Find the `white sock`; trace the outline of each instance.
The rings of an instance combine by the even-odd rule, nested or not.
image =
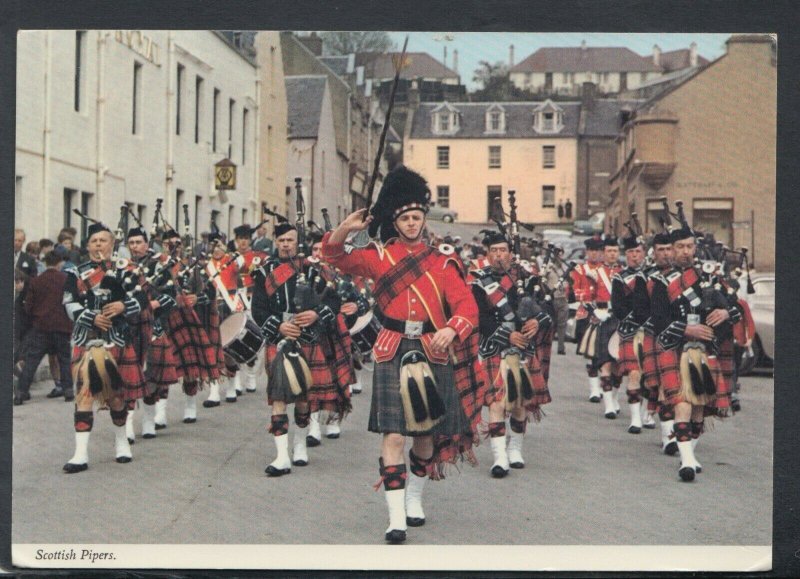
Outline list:
[[[156,402],[155,407],[155,415],[154,420],[156,424],[163,425],[167,425],[167,415],[166,411],[167,407],[168,399],[161,399]]]
[[[405,503],[405,495],[406,489],[385,490],[384,492],[389,512],[389,526],[386,531],[387,533],[393,530],[407,530]]]
[[[155,427],[155,404],[151,405],[144,404],[142,411],[142,435],[156,434]]]
[[[282,435],[273,437],[277,452],[277,457],[270,465],[278,469],[291,469],[291,462],[288,449],[288,434],[284,434]]]
[[[406,513],[407,517],[424,519],[425,516],[422,505],[422,498],[425,485],[428,478],[427,476],[418,476],[410,472],[407,479],[405,501],[406,499]]]
[[[126,430],[126,435],[129,440],[134,440],[135,438],[134,423],[133,425],[134,415],[134,410],[129,410],[127,415],[125,428]]]
[[[600,383],[600,376],[589,376],[590,394],[590,398],[594,397],[598,397],[598,398],[602,396],[602,389]]]
[[[228,379],[226,393],[226,399],[233,399],[237,398],[237,391],[241,390],[239,372],[237,372],[233,377]]]
[[[523,442],[525,433],[518,433],[511,430],[507,450],[509,463],[520,463],[524,464],[524,460],[522,454]]]
[[[214,402],[220,402],[220,387],[218,381],[214,379],[210,385],[209,395],[207,400]]]
[[[604,404],[604,414],[607,415],[612,414],[616,414],[616,410],[614,406],[614,402],[615,394],[612,388],[612,391],[602,391],[602,397]]]
[[[293,461],[303,461],[309,463],[306,442],[306,436],[308,432],[308,427],[303,428],[295,427],[293,450]]]
[[[669,420],[665,421],[661,421],[661,426],[662,448],[666,448],[666,447],[672,440],[671,435],[673,434],[674,420]]]
[[[309,426],[308,435],[318,440],[321,440],[321,428],[319,420],[320,416],[320,411],[310,413],[310,421]]]
[[[509,468],[509,460],[506,449],[506,436],[499,436],[497,437],[491,437],[490,442],[494,460],[492,467],[499,466],[508,472]]]
[[[67,461],[71,464],[88,464],[88,444],[91,433],[89,430],[84,432],[75,432],[75,452],[72,458]]]
[[[184,419],[196,419],[196,415],[197,401],[196,395],[191,395],[193,396],[186,395],[185,400]]]
[[[631,422],[630,426],[642,429],[641,408],[641,402],[637,402],[635,403],[630,403],[629,407],[631,414]]]
[[[341,427],[339,422],[332,422],[326,425],[326,436],[341,434]]]
[[[132,457],[131,449],[127,437],[125,430],[125,426],[114,426],[115,438],[115,449],[116,457]]]

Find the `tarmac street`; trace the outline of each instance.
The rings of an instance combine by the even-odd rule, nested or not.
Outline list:
[[[60,470],[74,451],[72,404],[44,398],[52,383],[35,383],[32,400],[14,408],[12,543],[313,544],[382,544],[388,516],[382,490],[376,493],[380,436],[367,431],[372,375],[361,372],[364,392],[353,397],[354,410],[344,423],[340,438],[309,449],[310,464],[279,478],[267,478],[263,469],[275,458],[275,448],[267,429],[269,418],[263,374],[256,394],[246,394],[235,403],[208,409],[199,404],[196,424],[182,423],[183,395],[179,386],[172,386],[168,411],[168,427],[149,440],[140,438],[141,410],[136,411],[136,440],[131,464],[117,464],[114,459],[114,437],[108,411],[97,412],[89,447],[89,470],[68,476]],[[604,419],[601,404],[590,404],[584,363],[569,343],[567,356],[554,355],[549,383],[553,400],[540,423],[530,424],[524,447],[525,468],[499,480],[490,477],[491,451],[487,439],[477,448],[478,467],[466,463],[450,468],[445,481],[427,483],[425,494],[426,526],[409,529],[407,544],[604,545],[770,545],[772,529],[772,470],[773,380],[770,374],[741,378],[742,412],[716,424],[701,439],[695,452],[704,470],[692,484],[678,480],[679,459],[661,454],[659,428],[628,435],[629,414],[623,393],[620,399],[623,411],[617,420]]]

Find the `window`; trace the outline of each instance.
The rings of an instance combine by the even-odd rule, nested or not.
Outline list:
[[[247,210],[248,209],[242,209],[241,219],[242,219],[241,223],[243,224],[248,223]]]
[[[92,193],[86,192],[81,192],[81,211],[84,215],[88,215],[91,213],[90,208]],[[80,230],[81,239],[87,239],[88,229],[88,221],[84,219],[81,219],[81,232]]]
[[[501,146],[489,146],[489,168],[501,168]]]
[[[450,121],[449,114],[445,113],[439,115],[439,131],[445,132],[450,130]]]
[[[640,72],[640,83],[644,83],[647,79],[647,74],[646,72],[642,72],[641,74]]]
[[[132,134],[139,134],[141,122],[141,111],[142,105],[141,100],[142,86],[142,64],[138,62],[134,62],[133,80],[132,109]]]
[[[209,229],[213,230],[218,229],[219,225],[218,222],[221,212],[217,210],[212,210],[211,213],[211,218],[210,222],[211,224],[211,228]]]
[[[144,223],[145,222],[146,214],[145,215],[146,209],[146,205],[141,204],[137,204],[139,205],[136,205],[136,213],[138,218],[140,222]]]
[[[232,160],[233,148],[233,123],[234,115],[235,99],[229,99],[229,103],[228,134],[228,158]]]
[[[490,116],[490,130],[495,131],[501,131],[501,113],[497,112],[492,112]]]
[[[176,104],[176,135],[181,135],[181,118],[182,102],[183,82],[185,67],[178,63],[177,68]]]
[[[195,143],[200,143],[200,121],[202,117],[202,113],[201,108],[202,104],[203,80],[201,77],[197,76],[195,86],[195,115],[194,138]]]
[[[437,168],[442,169],[449,169],[450,163],[450,150],[449,146],[438,146],[437,149]]]
[[[542,208],[550,208],[555,207],[555,186],[549,185],[544,185],[542,188]]]
[[[233,235],[233,230],[235,226],[233,222],[234,218],[234,207],[231,205],[229,205],[228,210],[228,223],[227,234],[229,239],[231,239]]]
[[[180,226],[183,222],[183,211],[182,207],[184,203],[184,191],[181,189],[176,189],[175,208],[175,219],[172,225],[176,230],[176,231],[180,229]]]
[[[246,161],[246,150],[247,132],[248,116],[248,112],[249,112],[247,108],[243,108],[242,127],[242,165],[244,165]]]
[[[542,130],[548,132],[552,132],[554,129],[554,114],[551,112],[543,113]]]
[[[219,97],[220,93],[219,89],[215,88],[213,94],[212,126],[212,149],[215,153],[217,150],[217,129]]]
[[[450,207],[449,199],[450,197],[449,186],[437,186],[437,203],[439,207],[446,208]]]
[[[65,188],[63,192],[63,205],[64,209],[63,220],[63,227],[71,227],[72,221],[73,209],[77,200],[78,191],[73,189]],[[79,242],[76,239],[76,244]]]
[[[543,146],[543,168],[555,168],[555,146]]]
[[[76,31],[75,58],[74,83],[74,110],[80,112],[83,107],[83,84],[85,76],[83,69],[84,64],[86,60],[86,31]]]
[[[495,214],[497,202],[502,200],[502,186],[487,186],[487,217],[486,222],[490,221]],[[503,221],[502,216],[497,216]]]

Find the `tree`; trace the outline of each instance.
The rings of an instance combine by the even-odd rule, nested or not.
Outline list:
[[[352,53],[369,52],[384,53],[393,49],[394,45],[388,33],[384,31],[330,31],[319,34],[322,39],[327,53],[337,55],[344,55]]]
[[[491,102],[498,101],[510,101],[531,100],[535,97],[530,91],[521,89],[515,86],[510,80],[508,67],[503,62],[490,63],[486,61],[480,61],[480,67],[474,71],[473,81],[482,87],[470,95],[470,100]]]

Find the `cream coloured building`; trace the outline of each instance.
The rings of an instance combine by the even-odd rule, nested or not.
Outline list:
[[[258,72],[254,59],[228,42],[222,34],[211,31],[49,30],[18,33],[15,223],[27,231],[29,239],[55,236],[64,225],[80,226],[80,220],[71,210],[78,209],[116,228],[122,204],[127,204],[149,227],[157,198],[164,199],[164,217],[183,233],[182,205],[188,205],[193,236],[209,229],[212,214],[223,233],[260,215],[257,183],[259,111]],[[220,198],[214,188],[214,163],[228,157],[238,166],[237,187]]]
[[[576,200],[577,139],[580,103],[574,102],[546,102],[468,103],[422,103],[415,109],[407,127],[404,143],[404,164],[421,174],[428,180],[433,199],[439,206],[448,207],[457,212],[459,222],[487,223],[492,198],[500,196],[507,211],[508,190],[516,190],[519,220],[531,223],[558,223],[557,205],[568,200],[575,206]]]

